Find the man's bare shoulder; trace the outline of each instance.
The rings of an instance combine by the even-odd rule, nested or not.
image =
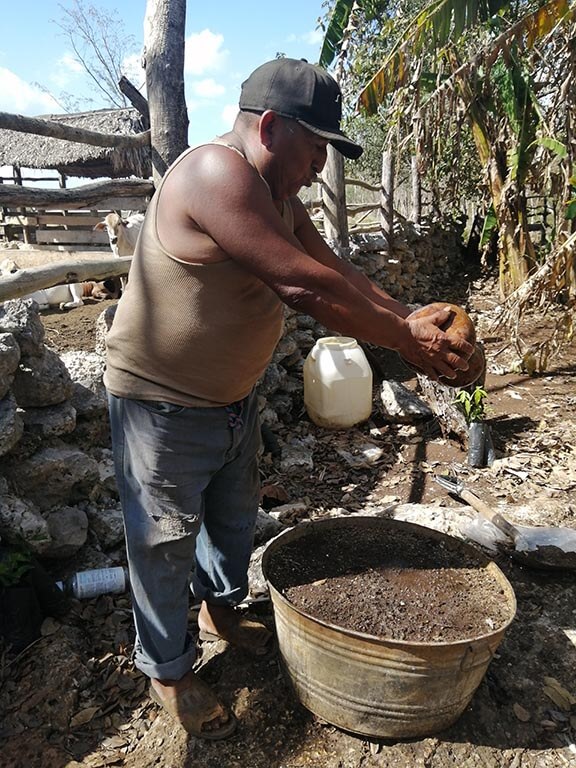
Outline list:
[[[175,167],[171,170],[169,175],[175,179],[189,179],[189,174],[193,170],[195,175],[200,174],[212,175],[232,168],[237,172],[245,171],[253,173],[253,169],[249,165],[239,149],[227,144],[214,142],[198,146],[189,151]]]
[[[174,202],[187,200],[188,205],[194,205],[194,201],[205,203],[207,199],[216,199],[223,195],[228,197],[243,192],[248,194],[263,183],[257,172],[242,155],[239,151],[223,144],[212,143],[199,146],[186,154],[169,172],[163,184],[161,198]]]

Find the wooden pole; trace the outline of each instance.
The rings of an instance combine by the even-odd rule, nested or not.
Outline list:
[[[150,112],[153,175],[154,183],[158,185],[166,170],[187,146],[188,121],[184,91],[184,53],[186,0],[148,0],[144,26],[144,64],[146,76],[148,103]]]
[[[394,198],[394,160],[391,151],[384,151],[382,157],[382,169],[380,199],[380,222],[383,234],[385,238],[389,252],[391,252],[393,244],[393,214],[394,210],[393,206]]]
[[[16,187],[22,188],[22,179],[21,168],[18,166],[13,166],[12,168],[14,183]],[[25,244],[30,244],[30,236],[28,227],[22,226],[22,232],[23,240]],[[17,212],[25,215],[26,211],[23,207],[18,207]]]
[[[137,179],[123,179],[87,184],[80,187],[69,189],[37,189],[30,187],[20,187],[16,185],[3,185],[0,189],[0,206],[19,206],[48,207],[61,206],[65,208],[76,207],[89,207],[93,204],[110,197],[143,197],[150,196],[153,192],[153,186],[151,182]]]
[[[148,145],[150,141],[150,135],[148,131],[134,135],[106,134],[78,128],[53,121],[27,117],[0,111],[0,128],[46,136],[73,142],[105,147],[128,148],[136,148]]]
[[[423,143],[423,135],[422,130],[423,120],[421,108],[418,106],[413,121],[414,154],[411,159],[412,202],[411,219],[415,225],[420,226],[422,218],[422,188],[420,170],[420,159],[422,155]],[[420,93],[418,89],[416,96],[418,105],[420,100]]]
[[[132,257],[129,257],[115,257],[104,260],[64,262],[32,269],[23,269],[12,275],[0,278],[0,302],[25,296],[35,291],[61,284],[77,283],[89,280],[101,280],[111,277],[128,275]],[[18,252],[8,252],[12,254]]]
[[[149,108],[147,100],[131,82],[128,78],[122,76],[118,84],[120,90],[137,110],[141,114],[143,126],[146,130],[150,128],[150,119]]]
[[[411,161],[412,196],[412,200],[411,221],[418,226],[421,224],[422,210],[422,191],[418,157],[416,156],[412,156]]]
[[[335,241],[339,248],[346,249],[349,245],[349,240],[344,175],[344,157],[330,145],[328,145],[328,155],[326,164],[322,172],[322,194],[324,214],[324,225],[325,237],[329,240]]]

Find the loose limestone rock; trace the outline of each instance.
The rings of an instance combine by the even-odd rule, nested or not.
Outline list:
[[[39,435],[43,438],[56,437],[73,432],[76,426],[76,410],[68,400],[58,405],[41,407],[30,407],[21,411],[26,430]]]
[[[91,504],[86,504],[86,513],[88,518],[90,530],[95,536],[102,550],[109,551],[115,547],[121,545],[124,541],[124,530],[122,510],[119,503],[114,507],[111,506],[104,508]]]
[[[18,410],[16,401],[12,394],[8,393],[0,402],[0,456],[6,454],[10,451],[17,445],[21,438],[24,430],[24,422]]]
[[[104,391],[104,387],[102,379],[105,368],[105,358],[101,355],[95,352],[79,351],[70,351],[61,355],[61,359],[66,367],[72,380],[95,393],[99,394]]]
[[[0,333],[0,399],[4,398],[8,392],[13,382],[15,373],[18,367],[21,354],[20,349],[13,334],[9,333]]]
[[[42,510],[47,510],[57,505],[64,505],[89,498],[99,478],[98,463],[84,452],[74,447],[46,447],[23,461],[14,464],[6,468],[6,476],[25,492],[25,496],[36,504]]]
[[[259,508],[256,523],[254,538],[254,543],[256,547],[268,541],[277,535],[285,529],[285,526],[278,520],[261,508]]]
[[[398,382],[389,380],[381,383],[380,395],[383,407],[383,415],[389,421],[399,423],[411,423],[418,420],[425,420],[431,418],[433,414],[430,408],[416,395]]]
[[[25,300],[18,299],[6,301],[0,305],[0,332],[13,334],[21,351],[22,355],[33,356],[42,356],[44,352],[44,328],[40,319],[36,302],[30,299]]]
[[[24,408],[28,406],[39,407],[55,405],[63,402],[71,396],[73,391],[73,384],[65,365],[56,353],[48,348],[44,347],[42,355],[33,356],[23,355],[17,370],[12,387],[13,392],[19,405]]]
[[[47,513],[46,518],[50,535],[52,542],[47,556],[55,558],[65,558],[73,555],[86,543],[88,532],[88,518],[85,512],[79,507],[65,506]]]
[[[77,412],[77,422],[74,438],[80,443],[105,447],[110,444],[110,433],[106,392],[103,382],[103,375],[105,368],[105,357],[100,353],[77,350],[64,353],[61,358],[67,369],[73,382],[73,392],[71,398],[71,403]],[[107,310],[99,316],[97,328],[106,327],[105,316],[110,314]],[[103,352],[104,337],[102,336],[101,344]]]
[[[96,332],[95,353],[99,355],[103,358],[106,356],[106,336],[112,325],[118,304],[113,304],[115,305],[106,308],[99,316],[96,325]]]
[[[0,528],[5,531],[9,531],[11,535],[19,537],[27,543],[36,555],[43,556],[49,552],[52,542],[47,522],[42,516],[36,506],[32,503],[19,498],[10,492],[6,480],[0,476]]]

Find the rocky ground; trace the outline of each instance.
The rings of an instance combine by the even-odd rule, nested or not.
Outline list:
[[[15,657],[6,651],[0,658],[0,767],[5,768],[67,768],[104,766],[182,768],[425,768],[556,768],[576,765],[576,591],[574,572],[532,569],[497,551],[492,555],[514,588],[518,611],[469,706],[455,724],[442,732],[407,740],[369,739],[348,733],[320,720],[303,708],[291,689],[279,658],[254,661],[219,643],[203,650],[198,663],[200,673],[232,707],[241,724],[236,736],[224,743],[209,744],[186,736],[147,698],[147,682],[130,662],[133,638],[128,595],[106,596],[75,603],[66,617],[45,620],[42,638]],[[576,527],[576,413],[575,342],[567,347],[542,376],[514,372],[515,353],[505,336],[491,326],[497,302],[494,283],[484,281],[473,284],[469,304],[486,349],[489,366],[486,384],[497,460],[490,468],[474,469],[466,465],[466,451],[456,440],[443,436],[433,420],[417,425],[390,425],[383,417],[377,396],[371,420],[350,430],[328,431],[311,424],[302,407],[275,433],[280,443],[297,445],[309,452],[311,463],[287,471],[274,453],[266,453],[262,465],[263,505],[290,525],[311,519],[357,514],[381,515],[416,522],[458,537],[482,535],[471,509],[449,495],[433,481],[434,474],[457,473],[474,492],[518,524]],[[47,341],[60,351],[93,348],[94,322],[103,306],[93,304],[67,313],[44,314]],[[384,370],[413,390],[418,381],[390,354],[379,355]],[[263,601],[247,609],[272,627],[275,621],[270,603]],[[539,335],[551,318],[534,315],[524,334]],[[442,297],[464,304],[464,293]]]

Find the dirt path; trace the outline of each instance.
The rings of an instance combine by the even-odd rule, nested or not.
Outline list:
[[[132,631],[128,596],[106,596],[77,604],[62,621],[49,623],[44,637],[15,660],[3,656],[0,667],[0,768],[63,768],[115,766],[126,768],[427,768],[557,768],[576,765],[576,585],[573,573],[534,571],[498,554],[495,559],[514,587],[518,603],[518,612],[470,705],[459,720],[446,731],[420,740],[371,742],[319,721],[298,703],[277,659],[256,662],[218,644],[201,653],[201,674],[232,705],[241,724],[238,734],[226,743],[210,744],[188,737],[151,703],[146,694],[147,681],[131,666]],[[487,378],[491,421],[499,459],[493,469],[468,469],[464,452],[457,442],[443,438],[433,425],[389,427],[375,410],[371,421],[350,431],[329,433],[310,424],[303,414],[283,430],[283,437],[314,437],[314,470],[283,474],[271,459],[263,464],[263,483],[280,485],[290,502],[302,502],[302,519],[388,507],[408,502],[429,504],[428,525],[458,533],[460,524],[470,519],[464,505],[450,498],[432,479],[434,472],[446,473],[458,469],[472,489],[492,504],[505,503],[509,516],[519,523],[576,526],[576,431],[573,418],[576,410],[575,343],[569,346],[544,376],[497,372],[514,358],[505,338],[490,333],[486,319],[494,306],[493,287],[485,284],[472,298],[491,368]],[[47,337],[58,350],[92,348],[94,320],[104,306],[88,305],[65,316],[55,312],[44,317]],[[383,448],[382,457],[375,466],[350,466],[342,455],[367,442]],[[262,604],[259,613],[266,624],[274,625],[270,605]],[[408,386],[416,386],[404,368],[395,368]],[[398,363],[387,357],[391,371]],[[533,317],[537,330],[543,318]]]

